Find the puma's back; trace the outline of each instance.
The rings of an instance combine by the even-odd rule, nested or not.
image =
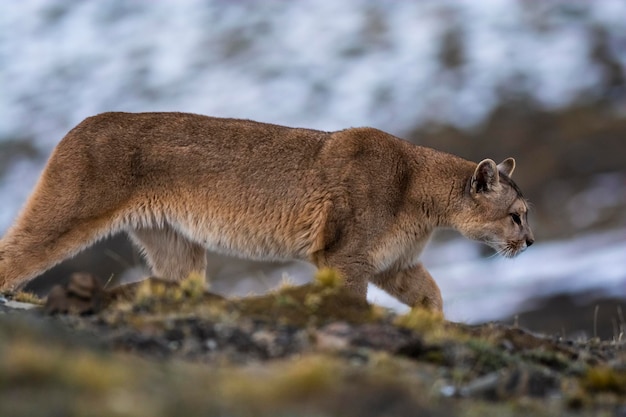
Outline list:
[[[509,255],[517,254],[533,241],[525,219],[526,204],[509,177],[515,165],[511,158],[498,166],[489,159],[478,164],[431,149],[416,146],[373,128],[360,128],[331,132],[292,128],[237,119],[223,119],[183,113],[106,113],[86,119],[67,134],[54,151],[34,191],[18,219],[0,242],[0,287],[11,287],[31,278],[108,234],[124,231],[138,244],[156,275],[177,279],[205,270],[207,249],[255,259],[299,259],[340,270],[349,288],[364,297],[368,280],[374,282],[413,306],[420,303],[441,309],[437,286],[417,259],[434,227],[452,227],[471,238],[482,240]]]
[[[291,258],[293,250],[302,258],[312,247],[311,234],[319,225],[316,217],[324,208],[324,197],[316,171],[318,162],[314,156],[320,153],[326,133],[302,129],[295,129],[243,120],[223,119],[190,114],[170,113],[108,113],[85,119],[59,143],[22,215],[7,237],[14,241],[30,240],[32,234],[24,232],[30,223],[58,238],[28,245],[37,254],[58,250],[59,245],[71,240],[67,246],[81,247],[104,235],[124,229],[174,228],[189,238],[200,240],[212,249],[260,258]],[[60,239],[66,230],[79,229],[78,237]],[[3,242],[2,250],[11,252],[12,243]],[[89,242],[81,242],[88,234]]]

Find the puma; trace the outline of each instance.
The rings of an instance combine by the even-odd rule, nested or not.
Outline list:
[[[343,276],[347,289],[365,300],[369,281],[407,304],[443,311],[440,289],[418,258],[435,227],[453,228],[469,238],[482,241],[509,258],[517,255],[534,242],[527,220],[528,205],[511,178],[516,162],[510,157],[498,165],[490,159],[475,163],[433,149],[417,146],[373,128],[353,128],[331,133],[242,120],[217,118],[184,113],[105,113],[88,118],[72,129],[58,145],[19,217],[0,242],[0,289],[13,289],[102,238],[125,230],[142,252],[155,275],[179,281],[193,272],[205,274],[207,250],[261,260],[305,260],[319,267],[333,267]]]

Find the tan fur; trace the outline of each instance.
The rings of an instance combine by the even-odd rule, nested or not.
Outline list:
[[[86,119],[67,134],[54,151],[36,187],[16,222],[0,242],[0,289],[16,287],[109,234],[126,231],[139,246],[156,275],[178,280],[194,272],[205,272],[207,249],[253,259],[272,260],[300,259],[339,270],[351,290],[364,298],[369,280],[409,305],[443,309],[439,288],[417,258],[435,227],[452,227],[471,238],[484,241],[508,256],[514,256],[534,241],[526,219],[527,205],[508,177],[515,167],[511,157],[497,167],[490,159],[477,164],[432,149],[416,146],[373,128],[355,128],[331,133],[238,120],[179,113],[106,113]],[[519,226],[510,213],[520,216]]]

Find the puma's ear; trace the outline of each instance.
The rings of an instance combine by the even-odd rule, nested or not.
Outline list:
[[[515,162],[514,158],[510,157],[503,161],[499,164],[497,166],[499,172],[509,177],[511,177],[512,174],[515,168]]]
[[[485,159],[478,164],[472,178],[471,184],[472,192],[477,193],[491,191],[499,185],[499,177],[498,168],[493,160],[489,159]]]

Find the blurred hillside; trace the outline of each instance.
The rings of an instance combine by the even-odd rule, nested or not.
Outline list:
[[[470,131],[463,131],[451,126],[419,127],[408,136],[413,142],[459,154],[470,160],[479,161],[488,155],[499,161],[508,156],[515,156],[518,166],[513,176],[533,206],[532,219],[537,234],[543,240],[570,237],[585,232],[621,228],[626,226],[626,124],[626,118],[599,102],[574,105],[559,110],[547,111],[523,102],[515,103],[509,102],[494,110],[480,128]]]
[[[281,2],[240,2],[195,0],[150,2],[47,0],[0,3],[0,199],[0,229],[6,229],[27,197],[53,147],[70,128],[88,116],[105,111],[185,111],[329,130],[366,125],[477,161],[489,157],[499,160],[513,155],[519,164],[514,177],[534,206],[532,219],[538,244],[531,249],[539,252],[543,241],[576,239],[589,234],[624,231],[618,243],[626,246],[626,8],[624,1],[460,1],[375,2],[370,0]],[[141,262],[124,239],[118,237],[51,271],[56,280],[67,276],[68,271],[90,269],[106,280]],[[216,259],[212,271],[221,278],[250,275],[276,277],[275,266],[238,263],[235,270]],[[598,265],[597,287],[605,286],[602,276],[626,280],[626,269],[613,257],[607,273]],[[463,256],[428,254],[434,264],[481,255],[463,246]],[[513,268],[526,269],[522,256]]]

